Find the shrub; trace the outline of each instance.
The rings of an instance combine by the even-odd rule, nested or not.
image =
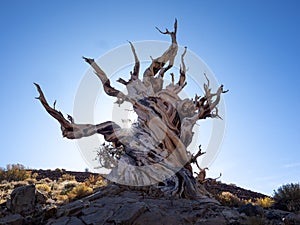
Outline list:
[[[51,191],[51,187],[49,185],[45,184],[36,184],[35,188],[36,186],[36,190],[37,189],[41,191],[47,192],[47,193]]]
[[[39,174],[36,172],[32,174],[31,177],[33,179],[37,179],[37,178]]]
[[[108,185],[107,184],[106,182],[101,175],[96,176],[92,175],[89,175],[91,176],[87,179],[86,179],[84,183],[86,184],[84,185],[94,188],[104,186]]]
[[[8,182],[13,181],[23,181],[31,177],[31,172],[26,170],[24,166],[20,164],[8,164],[6,170],[2,168],[1,170],[0,168],[0,181],[7,180]]]
[[[79,184],[79,185],[75,187],[67,194],[70,200],[71,199],[77,198],[77,199],[88,195],[93,193],[93,189],[89,187],[88,187],[84,184]]]
[[[98,187],[107,186],[107,183],[103,178],[99,179],[101,178],[97,179],[96,184],[95,182],[95,187]]]
[[[260,198],[256,199],[255,205],[261,206],[261,207],[265,208],[269,208],[274,204],[274,200],[273,199],[269,197],[264,197],[266,198]]]
[[[279,187],[277,191],[274,191],[274,193],[275,207],[283,210],[294,211],[299,211],[300,209],[300,185],[299,183],[295,184],[291,183],[292,184],[287,184],[280,187]]]
[[[72,181],[67,183],[66,183],[60,193],[60,195],[66,195],[70,192],[71,192],[73,188],[74,188],[79,184],[76,182]]]
[[[216,196],[218,201],[223,205],[226,206],[233,207],[237,207],[242,205],[243,204],[241,200],[235,195],[229,192],[222,192],[222,193]]]
[[[55,199],[59,201],[61,202],[59,203],[63,203],[68,202],[69,197],[66,195],[60,195],[60,194],[56,196]]]
[[[60,183],[61,182],[66,181],[75,181],[75,179],[76,181],[75,176],[71,175],[66,173],[67,174],[63,174],[62,177],[59,178]]]

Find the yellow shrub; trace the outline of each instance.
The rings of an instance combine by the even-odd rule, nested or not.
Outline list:
[[[104,186],[108,185],[107,184],[106,182],[101,175],[99,175],[95,177],[94,175],[89,175],[91,176],[87,179],[86,179],[84,183],[86,184],[84,185],[94,188]]]
[[[264,208],[268,208],[272,206],[274,204],[274,200],[273,199],[269,197],[264,197],[266,198],[262,198],[256,199],[256,200],[255,204],[260,206]]]
[[[59,180],[60,182],[65,181],[72,181],[76,180],[75,177],[75,176],[68,174],[63,174],[61,178],[59,178]]]
[[[36,190],[37,189],[41,191],[47,192],[47,193],[51,191],[51,187],[49,185],[45,184],[36,184],[35,188],[36,186]]]
[[[66,195],[60,195],[60,194],[56,196],[56,198],[59,202],[60,201],[64,202],[68,200],[70,198]]]
[[[36,172],[32,174],[31,177],[31,178],[36,179],[38,177],[38,173]]]
[[[242,205],[242,201],[235,195],[229,192],[223,192],[215,197],[217,198],[217,199],[222,205],[227,206],[233,207],[237,207],[241,205]]]
[[[75,187],[67,194],[70,199],[79,198],[86,196],[93,193],[93,189],[89,187],[88,187],[84,184],[79,184],[79,185]]]
[[[64,185],[60,193],[62,195],[67,195],[71,190],[72,192],[72,189],[76,187],[78,184],[76,181],[64,181],[64,183],[63,181]]]

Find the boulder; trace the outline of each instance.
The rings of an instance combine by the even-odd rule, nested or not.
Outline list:
[[[43,193],[36,189],[35,192],[36,199],[36,203],[43,204],[45,204],[47,202],[48,198],[46,195],[46,194]]]
[[[15,214],[13,215],[9,215],[5,217],[1,218],[0,219],[0,225],[23,225],[25,221],[23,217],[19,214]]]
[[[23,186],[15,188],[11,194],[11,198],[7,202],[7,208],[11,210],[13,213],[17,213],[23,215],[28,215],[32,213],[33,213],[35,207],[36,201],[36,190],[34,185],[26,185],[28,186]]]
[[[300,214],[291,213],[287,215],[283,220],[285,225],[299,225],[300,223]]]
[[[112,222],[115,224],[127,224],[129,225],[133,223],[137,218],[138,217],[147,210],[147,207],[145,203],[140,202],[137,202],[133,203],[125,204],[120,208],[119,208],[113,216],[108,221],[108,222]]]
[[[263,209],[259,206],[253,205],[249,203],[249,204],[244,205],[239,208],[238,211],[239,213],[243,213],[246,214],[246,215],[251,217],[252,216],[262,216],[264,213]]]

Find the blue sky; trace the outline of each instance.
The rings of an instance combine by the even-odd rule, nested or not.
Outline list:
[[[40,82],[49,102],[58,101],[57,107],[65,113],[72,113],[75,94],[79,84],[88,67],[80,57],[85,56],[97,58],[113,48],[126,43],[126,41],[157,40],[168,41],[168,37],[162,36],[153,28],[157,26],[163,28],[172,26],[175,16],[178,20],[178,43],[186,46],[201,57],[210,67],[219,81],[231,90],[225,96],[227,115],[225,136],[219,155],[211,167],[208,175],[213,177],[223,172],[222,181],[269,194],[281,184],[300,181],[300,142],[299,93],[300,77],[299,69],[300,55],[300,3],[296,1],[196,1],[188,2],[170,1],[84,1],[0,1],[0,59],[1,145],[0,167],[10,163],[20,163],[31,168],[65,168],[73,170],[83,170],[87,167],[73,141],[62,139],[58,123],[46,113],[38,101],[33,98],[38,96],[32,82]]]

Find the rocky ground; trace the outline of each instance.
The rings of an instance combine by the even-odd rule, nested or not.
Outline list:
[[[215,194],[219,194],[222,192],[229,192],[237,196],[242,199],[248,200],[250,199],[254,200],[254,199],[267,197],[266,195],[249,190],[241,188],[233,184],[228,184],[230,185],[220,182],[215,182],[212,184],[211,182],[207,182],[204,184],[206,189],[210,192]],[[32,173],[37,173],[38,175],[36,179],[39,180],[46,178],[48,178],[54,181],[55,180],[59,180],[64,174],[68,174],[72,176],[75,176],[76,181],[81,182],[83,182],[91,176],[92,175],[97,176],[99,175],[95,173],[85,172],[81,172],[67,171],[63,169],[58,169],[54,170],[31,170]]]
[[[300,215],[271,208],[265,209],[255,205],[250,204],[246,204],[236,207],[230,207],[222,205],[214,198],[204,197],[192,200],[171,198],[164,197],[159,191],[153,191],[137,189],[110,184],[106,186],[95,188],[93,193],[85,197],[74,199],[68,203],[64,204],[58,204],[46,193],[37,189],[35,184],[29,185],[21,185],[14,188],[8,200],[0,205],[0,224],[16,225],[33,224],[60,225],[115,224],[191,224],[214,225],[244,225],[251,224],[266,225],[270,224],[275,225],[300,225]],[[208,183],[207,188],[214,192],[223,191],[231,191],[242,197],[249,199],[259,197],[263,197],[264,195],[236,187],[233,185],[228,185],[217,182],[214,187]],[[45,175],[50,180],[60,179],[59,174],[71,174],[70,171],[57,170],[55,171],[37,172],[41,177],[35,179],[45,179]],[[81,173],[75,178],[86,180],[91,174],[89,173]]]

